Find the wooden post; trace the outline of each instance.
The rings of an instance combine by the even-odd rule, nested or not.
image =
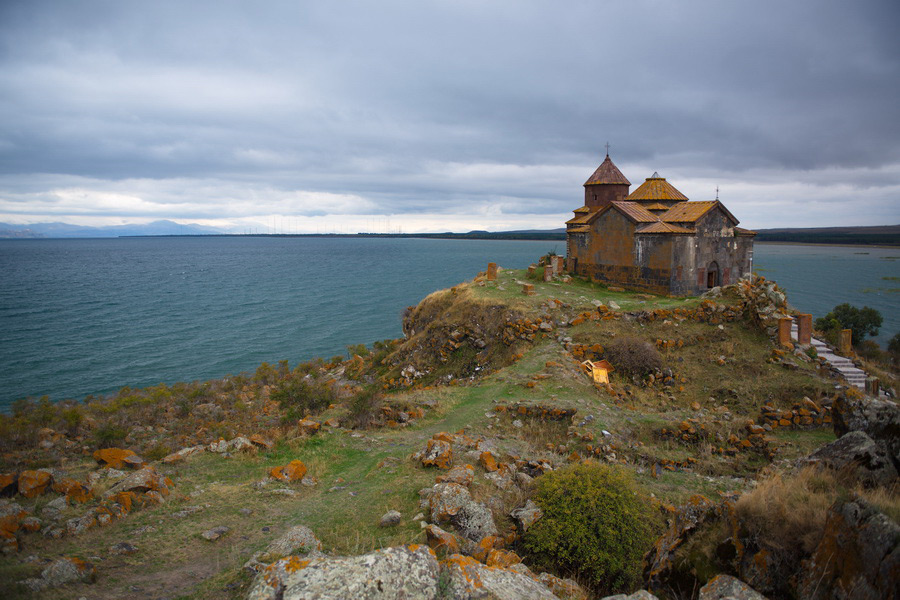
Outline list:
[[[787,346],[792,345],[791,338],[791,329],[792,319],[788,317],[778,319],[778,344],[780,345]]]
[[[839,344],[839,352],[841,355],[848,356],[851,354],[852,346],[852,330],[848,329],[844,329],[840,331]]]
[[[802,345],[808,345],[811,343],[812,321],[812,314],[800,314],[797,316],[798,330],[798,343]]]
[[[487,281],[494,281],[497,279],[497,275],[498,271],[497,264],[493,262],[489,262],[487,269]]]

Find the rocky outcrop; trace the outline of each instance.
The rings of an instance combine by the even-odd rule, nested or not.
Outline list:
[[[900,526],[887,516],[860,500],[839,503],[830,509],[826,522],[824,536],[812,557],[807,561],[799,583],[799,596],[807,600],[886,600],[895,598],[900,570]]]
[[[841,396],[833,402],[832,413],[833,424],[835,433],[840,437],[852,431],[862,431],[878,444],[884,447],[894,465],[895,469],[900,470],[900,407],[894,402],[886,400],[860,399],[852,399]]]
[[[293,556],[280,560],[262,570],[255,580],[246,600],[297,600],[310,598],[329,599],[356,598],[402,599],[417,598],[437,598],[439,587],[439,565],[433,551],[426,546],[412,545],[384,549],[360,556],[350,557],[324,557],[307,559]]]
[[[93,457],[100,466],[121,469],[127,468],[138,469],[144,466],[147,463],[134,452],[130,450],[117,448],[107,448],[98,450],[93,453]]]
[[[452,461],[452,447],[449,442],[437,439],[432,439],[428,441],[426,449],[421,461],[424,466],[434,466],[443,469],[450,469]]]
[[[299,481],[303,479],[307,472],[307,468],[301,460],[293,460],[287,465],[274,467],[269,470],[269,476],[280,481],[288,482]]]
[[[801,461],[801,464],[818,464],[841,472],[850,475],[854,479],[873,486],[888,486],[897,481],[898,473],[884,448],[878,445],[863,431],[857,430],[848,433],[837,440],[822,447],[812,454]]]
[[[485,599],[490,598],[500,600],[557,600],[557,598],[547,587],[528,575],[509,569],[489,567],[482,564],[470,557],[457,554],[449,557],[442,565],[449,575],[449,596],[454,599],[465,600]]]
[[[152,467],[147,466],[137,471],[127,477],[116,483],[103,494],[103,499],[108,499],[112,498],[121,492],[128,492],[143,493],[156,492],[164,497],[169,495],[172,484],[171,480],[161,475]]]
[[[245,563],[243,568],[255,572],[260,571],[268,565],[282,558],[293,555],[302,556],[306,558],[317,558],[322,556],[322,545],[310,528],[299,524],[290,528],[264,550],[256,553]]]
[[[699,600],[766,600],[766,598],[751,587],[738,579],[728,575],[717,575],[701,588],[699,594]]]

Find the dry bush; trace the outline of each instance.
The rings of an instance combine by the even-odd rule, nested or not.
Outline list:
[[[842,496],[848,496],[847,489],[838,475],[831,471],[814,467],[807,467],[788,478],[776,474],[761,481],[754,490],[741,496],[735,505],[738,517],[758,539],[764,540],[767,546],[785,557],[807,555],[815,549],[821,540],[828,509]]]
[[[661,356],[653,345],[633,337],[625,337],[614,341],[606,349],[606,356],[615,368],[626,374],[641,376],[663,368],[663,362]]]

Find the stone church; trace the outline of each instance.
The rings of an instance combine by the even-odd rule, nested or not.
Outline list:
[[[567,267],[569,271],[601,282],[654,293],[683,296],[700,294],[713,287],[733,283],[751,272],[754,232],[737,227],[738,221],[718,199],[711,201],[691,201],[656,172],[631,193],[631,182],[618,170],[608,155],[584,185],[584,205],[574,211],[575,216],[567,222]]]

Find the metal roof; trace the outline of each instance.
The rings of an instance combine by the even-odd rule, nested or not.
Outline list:
[[[630,186],[630,182],[619,170],[613,163],[608,155],[605,159],[588,180],[584,184],[585,186],[589,185],[610,184],[622,184]]]

